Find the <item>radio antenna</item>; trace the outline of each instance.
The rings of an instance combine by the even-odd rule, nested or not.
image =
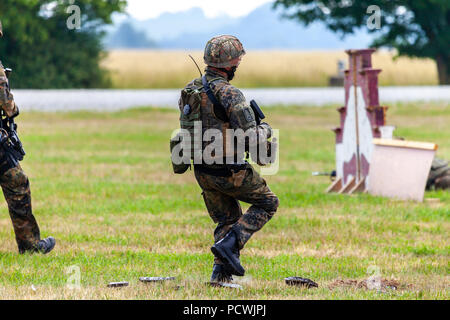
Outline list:
[[[202,73],[198,65],[193,57],[189,54],[188,56],[190,57],[196,66],[199,72],[201,77],[203,77]]]

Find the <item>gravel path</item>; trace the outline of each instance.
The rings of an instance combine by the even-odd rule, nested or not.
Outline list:
[[[180,90],[172,89],[166,90],[14,90],[13,92],[17,103],[23,111],[30,110],[53,111],[87,110],[106,111],[112,111],[129,108],[145,106],[154,106],[176,108]],[[344,104],[344,90],[340,88],[267,88],[265,89],[244,89],[243,92],[248,100],[255,99],[260,105],[265,106],[277,104],[289,105],[290,104],[320,106],[328,104]],[[424,86],[420,87],[380,87],[380,104],[386,104],[396,102],[419,101],[443,101],[450,102],[450,86]]]

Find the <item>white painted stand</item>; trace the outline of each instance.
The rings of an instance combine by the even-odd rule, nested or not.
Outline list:
[[[430,143],[396,140],[374,139],[374,148],[372,154],[370,169],[370,176],[368,188],[369,193],[373,195],[382,196],[404,200],[413,200],[421,202],[423,201],[426,183],[437,147],[435,143]]]

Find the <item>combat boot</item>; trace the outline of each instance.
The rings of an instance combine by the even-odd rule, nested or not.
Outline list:
[[[217,283],[231,283],[233,280],[232,274],[228,271],[225,265],[219,264],[214,264],[210,282]]]
[[[56,240],[52,237],[51,236],[45,239],[41,240],[40,240],[37,246],[37,250],[36,251],[43,254],[46,254],[53,250],[54,247],[56,243]]]
[[[230,270],[230,273],[238,276],[242,276],[245,274],[245,270],[242,266],[240,262],[240,257],[237,239],[235,232],[232,230],[222,239],[213,245],[211,248],[212,253],[218,258],[223,261],[227,263]]]

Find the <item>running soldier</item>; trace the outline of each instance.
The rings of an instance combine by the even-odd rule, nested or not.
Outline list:
[[[202,194],[209,214],[217,226],[214,233],[215,243],[210,250],[215,255],[211,282],[232,282],[232,275],[243,276],[245,271],[240,262],[240,252],[253,234],[261,229],[276,213],[279,203],[277,196],[271,191],[264,180],[245,159],[245,154],[239,154],[236,149],[228,153],[225,140],[223,140],[223,163],[194,163],[195,177],[202,190]],[[207,66],[206,75],[191,82],[183,89],[179,103],[181,114],[180,118],[181,128],[192,130],[194,120],[201,121],[203,133],[211,129],[222,132],[225,137],[227,129],[242,130],[247,133],[252,133],[257,140],[250,139],[247,143],[251,145],[262,141],[267,142],[273,135],[272,128],[266,123],[257,124],[254,111],[247,103],[242,92],[230,84],[245,52],[241,43],[235,36],[219,36],[212,39],[207,43],[204,54],[204,61]],[[247,212],[243,214],[239,201],[251,204]],[[202,151],[208,146],[209,142],[202,142]],[[190,165],[178,172],[177,173],[184,173]]]

